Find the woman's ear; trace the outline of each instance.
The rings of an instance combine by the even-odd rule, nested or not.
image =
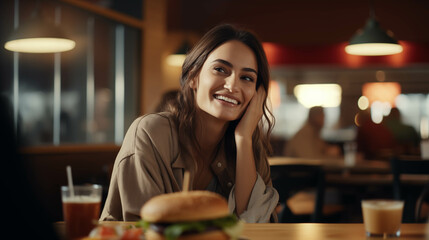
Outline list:
[[[196,90],[198,86],[198,76],[199,78],[198,74],[195,74],[195,65],[189,72],[188,76],[191,78],[189,82],[189,87],[194,90]]]
[[[190,80],[189,84],[190,88],[193,88],[191,89],[195,90],[197,89],[197,85],[198,79],[194,78],[195,79]]]

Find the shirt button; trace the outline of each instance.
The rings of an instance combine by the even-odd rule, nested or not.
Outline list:
[[[232,187],[232,183],[230,182],[228,182],[227,185],[229,188]]]
[[[217,165],[217,167],[220,167],[218,168],[222,167],[222,163],[220,162],[218,162]]]

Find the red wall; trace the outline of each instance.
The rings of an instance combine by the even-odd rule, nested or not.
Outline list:
[[[425,63],[429,63],[429,44],[425,43],[420,43],[405,41],[400,41],[400,43],[403,47],[403,52],[398,54],[387,56],[360,56],[350,55],[345,52],[344,49],[348,42],[333,45],[313,46],[284,46],[279,44],[266,42],[262,44],[267,54],[268,61],[271,67],[286,65],[294,66],[305,65],[329,65],[352,68],[367,67],[381,65],[396,68]]]

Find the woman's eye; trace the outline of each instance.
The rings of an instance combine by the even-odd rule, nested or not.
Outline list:
[[[251,77],[247,76],[243,76],[242,79],[248,81],[252,82],[255,80]]]
[[[224,69],[221,67],[216,67],[213,69],[219,72],[225,73],[226,72],[225,69]]]

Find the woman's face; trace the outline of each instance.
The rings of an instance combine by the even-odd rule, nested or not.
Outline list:
[[[225,121],[232,121],[238,119],[243,113],[256,91],[257,71],[257,61],[253,52],[248,46],[237,40],[231,40],[221,45],[211,52],[204,63],[198,76],[190,83],[195,92],[196,103],[200,110],[212,116]]]

